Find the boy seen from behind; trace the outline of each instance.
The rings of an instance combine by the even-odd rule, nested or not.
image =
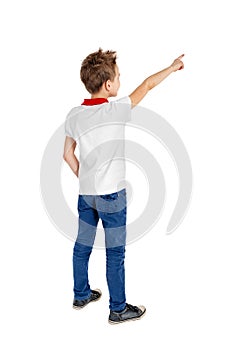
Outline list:
[[[127,201],[127,194],[125,182],[124,135],[126,122],[131,120],[131,109],[141,101],[147,93],[172,73],[184,68],[182,59],[184,55],[179,56],[170,66],[146,78],[130,95],[114,101],[108,101],[112,97],[116,97],[120,86],[120,73],[116,61],[116,52],[99,50],[87,56],[82,63],[80,74],[81,79],[91,96],[83,101],[81,105],[72,109],[67,116],[65,126],[66,134],[63,157],[79,180],[78,213],[78,233],[73,252],[73,263],[74,293],[73,308],[79,309],[84,307],[91,302],[99,300],[102,292],[98,289],[91,289],[88,277],[88,265],[95,239],[98,222],[101,218],[105,236],[106,260],[106,275],[109,292],[109,323],[114,324],[140,319],[145,313],[147,309],[143,306],[134,306],[126,302],[125,287],[125,269],[124,265],[126,241]],[[77,144],[79,148],[79,159],[74,155]]]

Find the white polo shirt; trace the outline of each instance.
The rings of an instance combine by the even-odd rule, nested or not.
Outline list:
[[[81,106],[75,107],[67,114],[65,125],[65,134],[73,138],[79,147],[79,193],[84,194],[97,195],[108,194],[119,191],[125,187],[125,123],[131,120],[131,101],[128,96],[118,100],[109,102],[105,99],[93,99],[85,100]]]

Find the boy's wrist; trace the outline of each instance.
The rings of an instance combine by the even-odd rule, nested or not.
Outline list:
[[[170,65],[168,68],[172,74],[174,71],[175,71],[173,65]]]

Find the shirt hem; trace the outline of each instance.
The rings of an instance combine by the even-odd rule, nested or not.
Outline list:
[[[105,191],[96,191],[96,193],[87,193],[87,191],[80,191],[79,189],[79,194],[82,195],[105,195],[110,194],[121,191],[122,190],[126,188],[126,187],[127,186],[123,185],[118,188],[115,187],[107,190]]]

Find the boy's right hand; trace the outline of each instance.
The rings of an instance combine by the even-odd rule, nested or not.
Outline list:
[[[184,54],[182,54],[182,55],[175,59],[171,65],[171,66],[173,70],[173,72],[178,71],[176,70],[180,70],[184,68],[184,64],[181,60],[184,56]]]

